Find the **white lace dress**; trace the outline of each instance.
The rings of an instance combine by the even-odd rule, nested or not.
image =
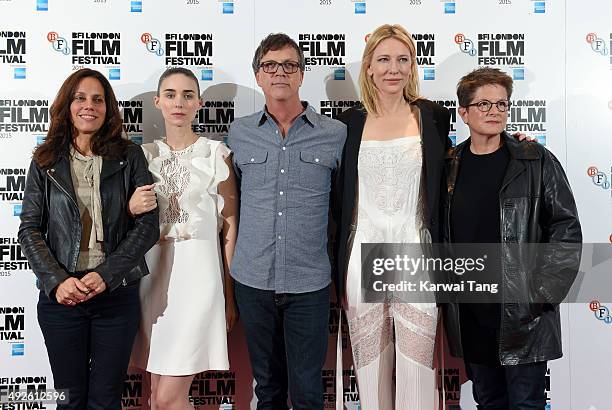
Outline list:
[[[133,364],[155,374],[176,376],[194,374],[207,370],[225,370],[229,368],[227,347],[223,285],[223,271],[219,235],[222,224],[223,199],[217,192],[217,185],[229,177],[229,170],[224,160],[231,152],[222,142],[200,138],[193,144],[181,151],[173,151],[162,140],[142,146],[155,182],[160,215],[160,240],[145,256],[151,274],[141,280],[140,290],[142,309],[142,320],[132,356]]]
[[[421,183],[422,153],[419,135],[384,141],[362,140],[358,160],[358,206],[357,227],[348,266],[347,285],[348,319],[354,363],[359,389],[361,406],[364,410],[419,409],[433,409],[435,401],[435,379],[432,367],[437,318],[436,304],[382,303],[361,303],[361,243],[420,243],[420,230],[422,226],[422,216],[420,212],[419,189]]]

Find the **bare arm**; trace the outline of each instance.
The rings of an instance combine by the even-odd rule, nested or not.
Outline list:
[[[224,273],[224,282],[226,313],[227,330],[230,331],[238,319],[238,315],[234,298],[234,287],[233,280],[230,274],[230,269],[236,243],[238,228],[238,216],[239,202],[236,176],[233,167],[231,156],[224,159],[229,169],[229,175],[227,179],[219,184],[218,191],[224,200],[224,206],[222,211],[222,215],[224,219],[221,237]]]

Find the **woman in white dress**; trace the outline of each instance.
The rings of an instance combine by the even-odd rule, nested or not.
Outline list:
[[[432,410],[436,402],[433,362],[438,314],[435,303],[363,303],[361,283],[361,243],[422,243],[437,239],[442,160],[448,145],[449,115],[447,110],[419,96],[415,45],[410,35],[399,25],[385,25],[376,29],[369,37],[363,54],[360,81],[363,105],[347,110],[340,119],[347,125],[348,133],[343,155],[341,220],[340,224],[338,262],[339,272],[346,272],[346,308],[361,405],[364,410],[418,409]]]
[[[133,363],[151,373],[151,409],[180,409],[193,408],[188,399],[189,389],[195,375],[205,370],[225,370],[229,369],[226,331],[230,331],[237,319],[233,293],[233,284],[229,272],[237,231],[237,188],[228,148],[221,142],[197,136],[192,130],[191,124],[202,104],[197,78],[191,71],[183,68],[174,68],[164,71],[159,81],[155,105],[164,115],[166,138],[142,146],[156,184],[140,187],[130,200],[130,213],[137,214],[149,211],[159,204],[160,240],[147,254],[146,259],[152,273],[141,284],[142,321],[133,352]]]

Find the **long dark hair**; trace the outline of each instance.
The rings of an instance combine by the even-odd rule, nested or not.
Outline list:
[[[93,77],[100,82],[104,90],[106,113],[103,125],[91,138],[91,149],[93,154],[106,158],[118,158],[122,156],[130,142],[122,136],[123,127],[116,97],[108,80],[98,71],[87,68],[83,68],[71,74],[63,83],[50,109],[50,127],[45,141],[34,150],[33,159],[41,167],[47,167],[55,163],[59,158],[69,152],[75,133],[71,117],[70,107],[79,84],[84,78]]]

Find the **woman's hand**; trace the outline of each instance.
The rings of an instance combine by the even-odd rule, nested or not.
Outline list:
[[[136,189],[131,197],[129,201],[129,211],[132,216],[139,215],[151,211],[157,207],[156,195],[154,189],[155,184],[151,184],[138,187]]]
[[[89,294],[91,293],[89,287],[75,277],[70,277],[62,282],[56,289],[55,296],[58,303],[67,306],[74,306],[81,302],[87,300]]]
[[[529,142],[535,142],[538,140],[534,137],[530,137],[523,133],[519,133],[518,131],[511,135],[514,137],[519,141],[523,141],[526,140]]]
[[[235,302],[232,298],[227,298],[225,302],[226,326],[226,332],[230,332],[234,326],[238,322],[239,314]]]
[[[81,280],[81,282],[86,285],[89,291],[87,294],[86,300],[90,299],[106,290],[106,284],[100,275],[96,272],[88,272]]]

